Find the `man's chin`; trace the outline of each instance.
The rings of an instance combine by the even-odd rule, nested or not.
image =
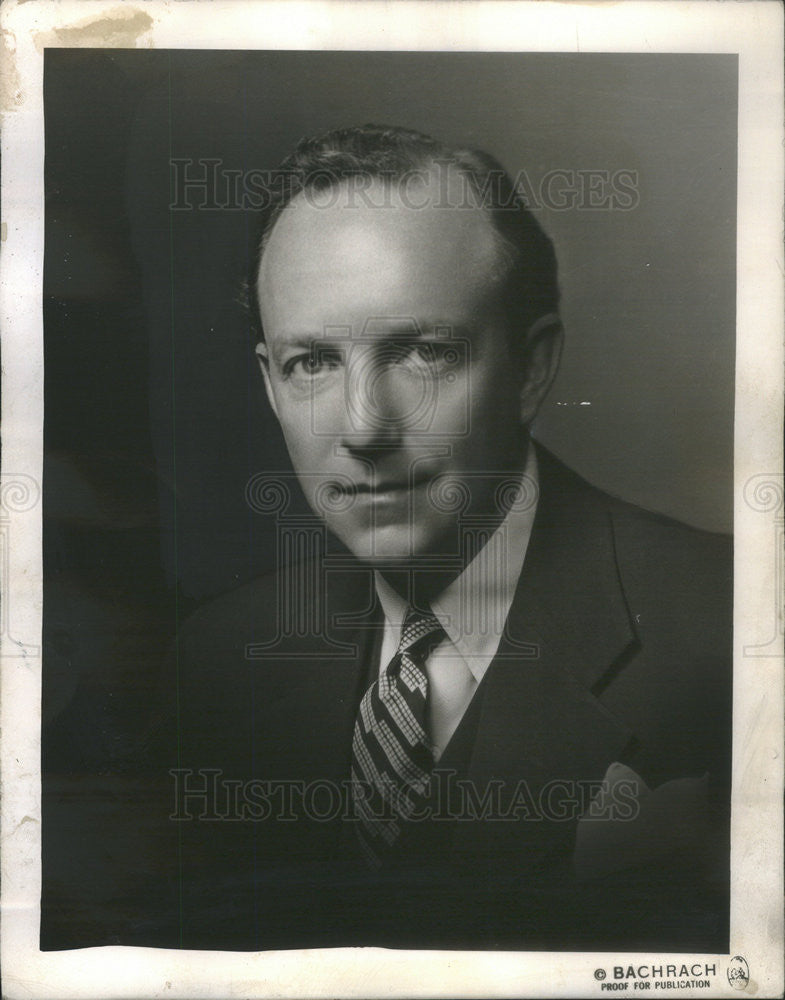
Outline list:
[[[457,567],[461,557],[456,544],[449,544],[448,533],[427,533],[421,529],[412,529],[408,526],[387,526],[373,531],[358,530],[351,532],[343,531],[338,536],[358,561],[375,569],[382,570],[402,569],[441,570]]]

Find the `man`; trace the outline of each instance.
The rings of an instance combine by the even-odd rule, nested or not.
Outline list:
[[[186,947],[265,948],[355,945],[430,947],[727,949],[731,576],[729,543],[602,494],[533,442],[528,431],[556,375],[562,342],[555,257],[551,244],[495,160],[403,129],[366,126],[305,140],[286,162],[263,219],[251,293],[263,384],[312,515],[279,502],[280,570],[204,609],[182,630],[170,683],[177,696],[177,736],[168,746],[168,804],[178,839],[170,870],[179,940]],[[268,476],[248,495],[269,512],[271,491],[289,495],[287,477]]]

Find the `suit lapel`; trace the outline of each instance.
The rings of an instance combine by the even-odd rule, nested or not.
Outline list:
[[[518,802],[518,821],[458,825],[455,847],[471,851],[486,843],[486,850],[497,854],[524,849],[526,858],[535,863],[547,849],[571,839],[575,824],[563,821],[582,813],[591,782],[601,780],[609,764],[618,758],[634,736],[628,727],[605,709],[594,694],[613,674],[636,643],[615,564],[611,524],[607,509],[594,491],[540,450],[540,500],[524,567],[499,650],[485,677],[480,719],[468,776],[481,796],[489,781],[503,782],[508,804]]]

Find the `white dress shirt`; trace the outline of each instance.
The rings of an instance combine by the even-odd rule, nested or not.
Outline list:
[[[428,657],[425,667],[429,683],[426,724],[434,747],[435,760],[439,759],[461,720],[498,648],[523,565],[536,509],[538,475],[535,448],[530,444],[524,474],[525,482],[524,495],[535,500],[511,508],[504,520],[485,545],[463,571],[430,605],[447,635]],[[380,675],[396,653],[407,608],[407,602],[376,572],[375,585],[385,616],[385,620],[379,667]]]

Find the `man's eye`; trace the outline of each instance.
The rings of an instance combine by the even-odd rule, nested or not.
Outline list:
[[[342,362],[341,352],[330,350],[318,350],[299,355],[288,360],[283,367],[283,374],[287,377],[292,375],[303,377],[312,378],[330,370],[336,369]]]
[[[415,341],[407,344],[402,349],[400,359],[401,363],[410,364],[426,365],[431,369],[440,369],[445,362],[450,360],[455,353],[454,349],[449,345],[438,342],[432,342]]]

